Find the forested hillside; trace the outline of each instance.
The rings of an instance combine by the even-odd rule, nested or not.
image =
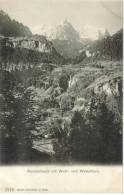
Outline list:
[[[120,29],[118,32],[111,36],[109,35],[105,36],[101,39],[94,41],[91,45],[90,47],[89,45],[89,50],[91,54],[91,55],[95,60],[95,58],[98,59],[102,60],[106,59],[111,60],[118,60],[122,59],[122,55],[123,55],[122,51],[123,47],[123,29]]]
[[[4,11],[0,10],[0,35],[7,36],[31,36],[32,34],[30,30],[27,26],[25,26],[21,23],[17,22],[16,20],[12,20]]]

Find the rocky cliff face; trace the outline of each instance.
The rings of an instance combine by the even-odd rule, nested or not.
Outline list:
[[[105,104],[108,109],[109,110],[113,112],[116,117],[115,116],[115,120],[117,120],[121,121],[122,111],[122,106],[121,108],[122,102],[122,75],[117,75],[119,74],[115,75],[110,78],[106,77],[108,76],[98,78],[96,81],[91,84],[84,90],[82,95],[76,99],[75,105],[73,109],[75,111],[81,111],[86,114],[89,110],[87,109],[92,109],[92,101],[94,101],[95,108],[94,112],[96,112],[97,108],[97,107],[101,102]]]
[[[42,37],[42,39],[39,39],[34,37],[28,38],[29,37],[25,37],[13,38],[15,37],[5,38],[1,37],[1,42],[2,46],[6,47],[10,47],[16,49],[18,48],[22,48],[30,50],[35,50],[39,52],[45,53],[49,53],[52,52],[53,47],[52,43],[46,40],[45,37]]]
[[[24,69],[28,69],[38,65],[41,63],[48,63],[63,64],[65,60],[55,49],[50,41],[47,41],[45,37],[39,36],[41,37],[22,37],[18,38],[10,37],[5,37],[1,36],[0,39],[0,60],[2,68],[3,68],[10,71],[17,69],[20,70]]]

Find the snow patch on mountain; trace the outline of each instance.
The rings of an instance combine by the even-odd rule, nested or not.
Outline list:
[[[47,25],[45,24],[33,27],[31,29],[34,34],[38,34],[43,35],[47,37],[47,39],[52,40],[52,39],[67,40],[78,40],[80,39],[80,35],[79,34],[72,25],[71,23],[66,20],[65,20],[58,25],[53,26],[51,25]]]
[[[46,36],[47,38],[51,40],[54,39],[58,39],[62,40],[71,39],[89,39],[95,40],[98,39],[98,34],[99,30],[103,35],[105,32],[105,28],[100,27],[100,28],[90,25],[86,25],[81,29],[75,29],[72,25],[71,23],[66,20],[63,21],[59,24],[61,25],[55,25],[55,26],[43,24],[38,26],[32,27],[31,29],[34,34],[38,34]]]
[[[37,34],[45,36],[49,39],[53,38],[55,36],[56,32],[56,27],[54,27],[51,25],[41,24],[43,25],[36,26],[31,28],[32,32],[35,34]]]

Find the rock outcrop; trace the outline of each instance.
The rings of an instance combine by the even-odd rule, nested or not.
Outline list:
[[[46,40],[46,38],[41,36],[23,37],[16,38],[12,37],[5,37],[1,36],[0,39],[0,63],[3,69],[10,71],[15,70],[22,70],[32,68],[36,66],[40,66],[38,65],[44,63],[49,64],[47,63],[56,64],[62,64],[66,61],[65,60],[55,49],[50,41]]]

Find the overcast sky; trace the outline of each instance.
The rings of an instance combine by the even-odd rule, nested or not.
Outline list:
[[[65,19],[66,19],[72,23],[77,29],[81,30],[87,25],[92,26],[95,28],[106,28],[112,33],[116,32],[118,30],[122,27],[122,1],[120,0],[115,0],[111,1],[107,0],[99,0],[101,1],[95,0],[60,0],[0,0],[0,9],[2,9],[9,14],[9,16],[16,20],[21,22],[31,28],[45,24],[50,25],[56,25],[58,24]]]

